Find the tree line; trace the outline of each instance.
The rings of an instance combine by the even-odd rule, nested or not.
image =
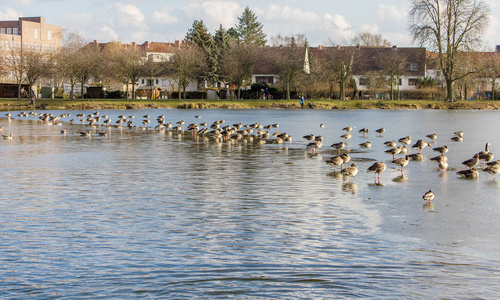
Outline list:
[[[320,50],[310,51],[307,39],[304,35],[282,36],[273,37],[268,41],[262,25],[252,11],[247,6],[233,28],[225,29],[222,25],[212,34],[201,20],[195,20],[187,33],[182,46],[171,50],[172,56],[160,58],[148,57],[144,48],[112,42],[103,47],[86,41],[79,34],[65,33],[62,48],[56,53],[48,53],[35,48],[12,47],[9,57],[5,58],[1,68],[3,75],[9,74],[19,86],[19,98],[22,83],[32,87],[40,78],[51,78],[55,86],[67,81],[71,85],[70,97],[75,98],[74,86],[80,85],[80,96],[84,97],[84,86],[90,83],[106,85],[120,83],[126,86],[126,98],[136,98],[135,88],[141,78],[148,78],[153,90],[154,78],[167,77],[177,88],[178,98],[186,97],[186,89],[190,84],[204,82],[206,87],[219,88],[223,86],[233,90],[232,97],[240,98],[241,87],[251,85],[251,76],[257,64],[280,77],[276,86],[285,98],[290,99],[294,93],[317,97],[346,99],[346,93],[357,88],[352,77],[358,66],[370,61],[379,67],[365,74],[365,85],[374,90],[388,90],[391,99],[398,98],[397,88],[399,80],[408,69],[409,59],[400,51],[379,51],[369,57],[363,57],[357,48],[366,46],[390,49],[391,43],[378,34],[360,33],[348,41],[342,42],[352,47],[337,47],[334,42]],[[489,9],[482,0],[411,0],[410,23],[409,30],[417,44],[428,47],[435,55],[428,57],[428,62],[442,72],[447,100],[454,100],[456,93],[463,98],[472,90],[476,78],[490,78],[493,83],[500,74],[500,59],[493,53],[484,53],[480,55],[473,51],[488,24]],[[418,80],[419,87],[437,89],[440,82],[427,78]],[[306,71],[304,61],[310,62]]]

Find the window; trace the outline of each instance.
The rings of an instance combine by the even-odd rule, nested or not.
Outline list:
[[[14,35],[18,35],[18,28],[13,28],[13,33]]]
[[[418,63],[410,63],[410,72],[417,72],[418,70]]]
[[[168,80],[166,79],[162,79],[162,86],[168,86]]]
[[[411,86],[416,86],[417,84],[417,79],[415,78],[410,78],[408,81],[408,85]]]
[[[7,34],[12,34],[12,28],[7,28]]]
[[[365,86],[369,84],[369,79],[366,77],[360,77],[359,80],[359,85]]]
[[[402,84],[402,80],[400,77],[397,81],[397,85],[401,86]]]
[[[145,83],[145,79],[141,79],[141,84],[144,85]]]
[[[38,38],[38,31],[36,28],[34,31],[34,37],[35,39]]]
[[[159,83],[159,79],[156,79],[155,82],[156,85],[160,84]]]
[[[274,83],[274,79],[273,76],[256,76],[255,80],[257,84],[258,83],[263,83],[272,84]]]
[[[49,41],[50,39],[51,41],[51,31],[48,31],[47,35],[48,34],[47,36]]]
[[[0,31],[1,34],[5,34],[6,33],[6,29],[5,28],[1,28]]]

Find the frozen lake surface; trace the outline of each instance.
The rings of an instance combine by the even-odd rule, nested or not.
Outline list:
[[[480,170],[478,180],[462,179],[455,172],[466,169],[461,163],[491,143],[490,151],[500,157],[499,111],[389,110],[155,110],[99,111],[115,123],[119,115],[134,116],[133,124],[151,129],[108,128],[102,125],[91,128],[75,116],[79,113],[90,114],[96,111],[46,111],[55,115],[70,113],[61,126],[43,124],[37,116],[1,118],[2,134],[15,134],[12,140],[1,139],[2,171],[0,178],[0,298],[185,298],[323,298],[497,298],[500,294],[500,180]],[[194,137],[190,133],[154,130],[158,115],[165,115],[166,122],[185,121],[184,130],[188,124],[226,120],[223,125],[244,124],[280,124],[268,132],[283,131],[293,137],[290,143],[261,145],[247,141],[216,143],[212,138]],[[424,161],[409,161],[402,176],[383,142],[411,135],[413,143],[431,133],[438,134],[433,146],[448,146],[449,170],[442,175],[430,158],[439,154],[428,147],[423,149]],[[329,145],[339,142],[345,126],[353,126],[352,137],[342,151],[348,153],[360,171],[349,182],[324,162],[338,152]],[[383,161],[388,165],[378,185],[366,170],[374,161]],[[302,135],[323,135],[324,145],[313,155]],[[421,195],[431,189],[436,195],[431,205],[425,205]],[[464,131],[464,142],[452,142],[453,132]],[[81,136],[80,131],[107,132],[107,136]],[[360,148],[359,143],[371,141],[372,148]],[[374,131],[381,127],[387,129],[382,138]],[[362,127],[370,130],[366,137],[357,132]],[[151,123],[142,124],[145,114],[150,114]]]

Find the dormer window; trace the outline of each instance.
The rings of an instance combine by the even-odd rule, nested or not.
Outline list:
[[[417,72],[418,70],[418,63],[410,63],[410,72]]]

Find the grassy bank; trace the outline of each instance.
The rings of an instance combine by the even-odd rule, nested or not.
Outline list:
[[[300,108],[299,100],[184,100],[180,101],[176,100],[133,100],[129,101],[123,100],[96,99],[90,100],[67,100],[37,99],[35,110],[72,110],[95,109],[135,109],[158,108],[201,109],[217,108],[228,109],[285,108],[291,109]],[[480,109],[493,110],[500,109],[500,101],[484,101],[480,100],[468,101],[447,102],[440,100],[403,100],[399,101],[385,100],[349,100],[345,101],[337,100],[307,100],[305,104],[304,108],[320,109]],[[29,100],[0,99],[0,110],[4,111],[23,110],[28,110],[32,109],[29,105]]]

